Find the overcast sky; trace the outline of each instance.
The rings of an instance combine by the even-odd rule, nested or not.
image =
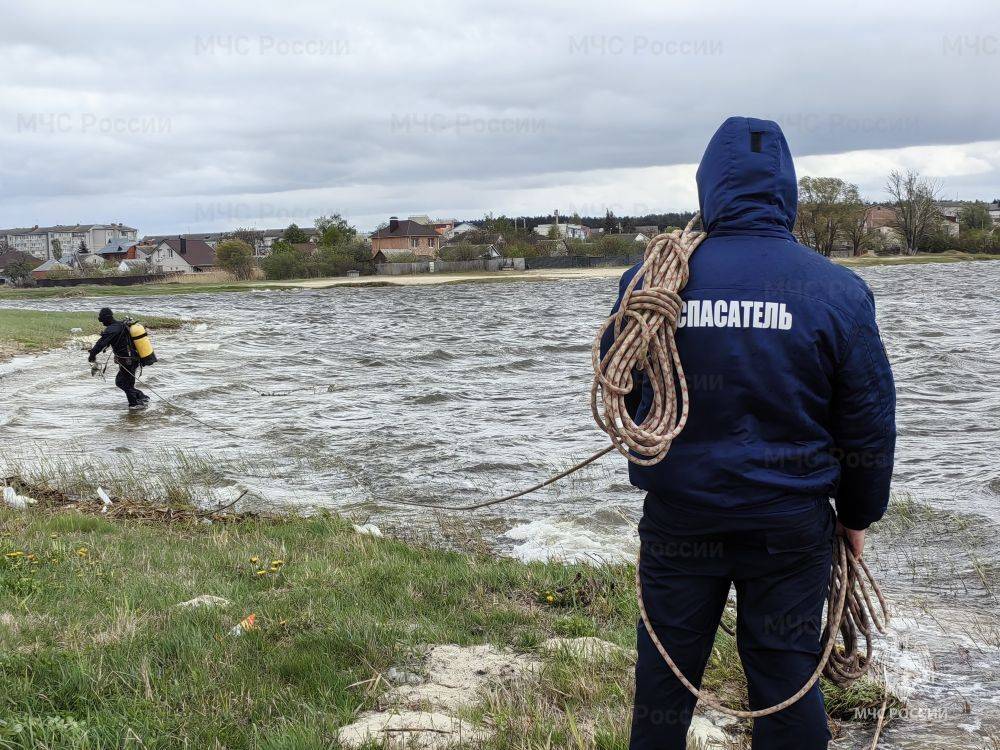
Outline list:
[[[445,0],[434,2],[279,2],[74,3],[0,0],[0,226],[125,221],[143,234],[311,223],[317,215],[339,212],[362,228],[371,228],[391,214],[478,217],[489,211],[514,215],[560,212],[636,214],[695,208],[694,169],[713,130],[730,114],[776,119],[785,129],[800,174],[842,176],[880,199],[886,174],[892,168],[914,168],[939,180],[946,198],[1000,198],[1000,4],[993,0],[845,2],[569,2]]]

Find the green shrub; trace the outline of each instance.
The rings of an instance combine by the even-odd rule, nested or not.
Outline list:
[[[217,265],[238,280],[247,280],[252,278],[255,266],[253,248],[245,241],[238,239],[228,239],[219,242],[216,248],[216,257]]]

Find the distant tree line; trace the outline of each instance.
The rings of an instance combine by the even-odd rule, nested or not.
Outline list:
[[[695,212],[673,212],[635,216],[616,216],[609,208],[603,216],[560,215],[557,220],[562,224],[576,224],[608,233],[632,233],[637,226],[685,226]],[[482,219],[464,219],[456,223],[469,223],[490,231],[503,231],[499,229],[489,230],[488,225],[500,225],[509,232],[515,229],[524,229],[531,233],[539,225],[556,223],[555,214],[546,215],[510,217],[502,216],[494,218],[491,214]]]
[[[996,252],[1000,247],[1000,227],[995,227],[985,201],[967,203],[958,212],[958,233],[948,231],[949,221],[941,212],[938,183],[913,171],[892,171],[884,187],[889,199],[881,203],[871,203],[861,197],[858,187],[839,178],[825,177],[802,177],[799,182],[799,203],[795,232],[800,242],[829,257],[835,249],[846,249],[855,256],[898,248],[901,253],[912,255],[919,251],[932,252],[955,250],[970,252]],[[883,209],[882,216],[875,222],[876,209]]]

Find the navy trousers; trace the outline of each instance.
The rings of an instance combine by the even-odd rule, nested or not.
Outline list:
[[[650,496],[640,527],[641,573],[645,606],[655,632],[685,676],[699,687],[731,585],[735,584],[737,599],[737,647],[748,682],[750,708],[763,708],[788,698],[804,684],[819,662],[822,609],[827,595],[835,529],[835,515],[827,500],[818,501],[800,514],[742,524],[740,528],[726,529],[731,521],[688,513],[664,512]],[[652,643],[640,619],[631,750],[684,750],[696,700],[670,670]],[[827,748],[830,735],[819,684],[793,706],[753,722],[753,750],[819,750]]]

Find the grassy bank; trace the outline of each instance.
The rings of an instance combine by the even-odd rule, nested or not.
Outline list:
[[[18,353],[41,351],[62,345],[76,336],[97,335],[103,328],[96,318],[97,311],[79,312],[59,312],[24,310],[0,309],[0,360]],[[152,330],[178,328],[183,321],[170,318],[141,316],[141,320]],[[80,328],[81,332],[73,333],[74,328]],[[128,313],[121,311],[119,317]]]
[[[598,636],[633,651],[636,619],[631,567],[523,563],[490,555],[449,552],[356,533],[350,523],[336,517],[215,519],[210,525],[184,505],[168,513],[152,505],[148,515],[118,506],[105,517],[94,500],[71,503],[66,496],[17,485],[42,501],[30,511],[0,510],[0,703],[0,748],[334,748],[337,730],[379,703],[389,686],[385,676],[394,665],[419,670],[418,648],[425,644],[491,644],[539,659],[542,665],[537,679],[514,690],[496,686],[463,715],[494,730],[494,737],[476,746],[490,748],[626,748],[631,694],[631,660],[627,652],[598,664],[565,653],[552,655],[539,648],[550,637]],[[706,681],[736,701],[746,696],[733,641],[721,631]],[[880,702],[879,690],[871,682],[847,692],[825,685],[831,707],[843,714]],[[189,609],[176,604],[206,594],[226,598],[229,606]],[[228,631],[251,612],[258,627],[237,637]]]
[[[130,286],[116,286],[84,285],[71,287],[19,288],[0,288],[0,301],[5,300],[51,298],[76,298],[104,296],[111,297],[144,296],[153,296],[196,293],[213,293],[247,291],[251,289],[269,288],[263,282],[224,282],[212,281],[201,283],[195,282],[183,283],[177,282],[141,284]]]
[[[238,292],[311,288],[408,285],[417,281],[421,283],[465,283],[495,281],[552,280],[564,277],[579,278],[582,271],[589,271],[596,275],[618,276],[624,268],[590,269],[551,269],[542,271],[421,274],[413,276],[379,276],[350,279],[343,277],[273,281],[226,281],[214,272],[209,280],[202,280],[199,275],[191,275],[177,281],[123,287],[90,285],[84,286],[22,289],[0,288],[0,301],[17,299],[93,297],[98,296],[155,296],[179,294]],[[1000,260],[1000,255],[992,254],[939,253],[910,256],[894,256],[833,259],[835,262],[850,266],[899,265],[994,260]]]

